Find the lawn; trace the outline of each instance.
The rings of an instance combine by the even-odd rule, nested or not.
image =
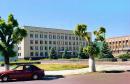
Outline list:
[[[89,66],[85,64],[79,64],[75,63],[77,64],[72,63],[70,64],[36,64],[36,66],[47,71],[51,71],[64,70],[72,70],[76,69],[87,68]]]

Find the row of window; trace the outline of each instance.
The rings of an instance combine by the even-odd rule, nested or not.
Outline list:
[[[128,44],[128,40],[124,40],[122,41],[121,41],[109,42],[109,44],[125,44],[123,43]]]
[[[46,35],[40,34],[40,37],[39,34],[30,34],[30,38],[43,38],[48,39],[46,38],[53,39],[62,39],[69,40],[67,39],[72,40],[81,40],[81,38],[77,37],[73,37],[65,35],[66,36],[62,35],[56,35],[58,36],[54,35]]]
[[[30,46],[30,50],[51,50],[52,47],[50,45],[49,47],[45,46],[46,47],[40,46]],[[72,47],[74,48],[70,47],[58,47],[57,50],[63,50],[67,49],[68,50],[73,50],[71,49],[75,50],[79,50],[79,47]],[[56,47],[53,48],[56,50]]]
[[[35,44],[40,44],[38,43],[42,44],[46,43],[44,44],[52,44],[56,45],[54,44],[61,45],[73,45],[71,44],[76,45],[82,44],[80,43],[82,42],[72,42],[74,43],[70,42],[58,41],[44,41],[42,40],[38,41],[40,40],[35,40]],[[34,44],[34,40],[30,40],[30,44]],[[85,42],[82,43],[85,47]]]
[[[44,53],[42,52],[38,53],[40,52],[36,52],[34,53],[35,52],[30,52],[30,56],[44,56]],[[46,51],[45,54],[47,53]]]
[[[125,48],[130,47],[129,45],[117,45],[119,46],[116,45],[114,46],[108,46],[112,49],[119,48]]]

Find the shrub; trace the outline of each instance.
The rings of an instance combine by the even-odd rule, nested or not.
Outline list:
[[[122,54],[118,56],[118,58],[123,59],[130,59],[130,54]]]

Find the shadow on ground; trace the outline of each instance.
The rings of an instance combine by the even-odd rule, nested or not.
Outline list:
[[[40,81],[44,81],[45,80],[49,81],[50,80],[54,80],[62,78],[64,78],[64,76],[62,75],[47,75],[43,78],[38,80]],[[20,79],[18,80],[10,80],[7,82],[18,82],[31,81],[39,81],[37,80],[24,79]],[[2,82],[0,81],[0,83],[4,83]]]
[[[108,71],[104,70],[106,71],[101,71],[101,73],[122,73],[126,71],[122,70],[114,70]]]
[[[42,79],[45,80],[53,80],[61,78],[65,78],[64,77],[63,75],[47,75]]]

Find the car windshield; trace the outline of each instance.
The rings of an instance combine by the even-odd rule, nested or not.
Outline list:
[[[20,66],[18,65],[11,70],[23,70],[23,66]]]

